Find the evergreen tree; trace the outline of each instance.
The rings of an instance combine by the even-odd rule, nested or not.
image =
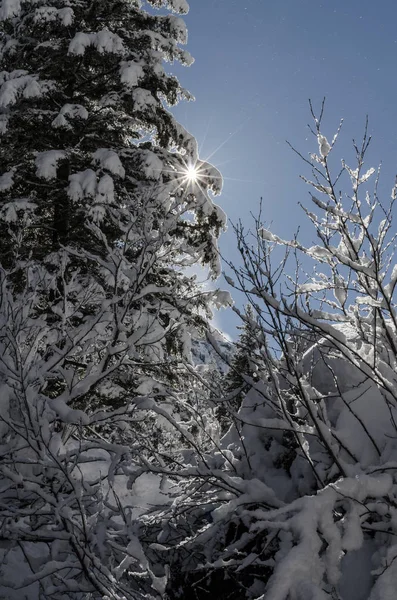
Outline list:
[[[249,303],[245,309],[245,314],[241,316],[244,324],[237,327],[241,332],[236,343],[236,349],[233,355],[229,370],[226,376],[226,391],[229,392],[240,390],[238,397],[241,401],[242,396],[247,392],[250,386],[248,379],[252,379],[256,377],[258,366],[258,347],[259,343],[258,336],[258,326],[255,320],[253,307]]]
[[[152,572],[135,533],[132,511],[124,508],[122,499],[129,476],[131,487],[138,474],[164,464],[146,424],[138,426],[149,410],[176,426],[181,436],[188,437],[187,431],[172,418],[166,404],[178,403],[178,356],[188,357],[190,334],[204,325],[212,299],[218,302],[217,293],[202,292],[183,269],[192,264],[208,265],[214,278],[219,272],[216,239],[225,221],[222,211],[213,204],[207,191],[220,192],[220,175],[214,168],[198,159],[196,140],[178,124],[165,107],[190,96],[164,69],[164,60],[191,64],[190,55],[179,46],[187,41],[185,25],[177,15],[159,15],[144,11],[139,0],[60,0],[46,1],[3,0],[0,9],[0,58],[3,70],[0,74],[0,281],[2,292],[0,305],[1,383],[1,519],[3,540],[0,577],[7,587],[6,598],[17,598],[23,589],[39,598],[144,598],[148,592],[162,594],[164,570]],[[185,0],[148,0],[149,5],[182,13],[188,10]],[[12,565],[21,560],[26,566],[15,579]]]
[[[259,374],[263,375],[260,369],[261,362],[260,357],[259,329],[252,306],[248,304],[245,309],[245,314],[240,314],[243,324],[237,327],[241,332],[235,345],[229,364],[229,368],[219,383],[221,384],[222,394],[224,398],[222,403],[217,409],[216,413],[221,425],[222,431],[227,431],[231,424],[231,412],[237,411],[240,407],[242,401],[254,382],[258,380]]]

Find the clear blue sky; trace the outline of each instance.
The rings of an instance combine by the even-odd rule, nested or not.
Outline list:
[[[213,154],[211,161],[219,167],[224,177],[224,192],[218,201],[233,222],[240,218],[248,224],[250,210],[256,214],[259,198],[263,196],[265,217],[273,232],[285,237],[291,236],[299,224],[304,226],[303,233],[310,243],[311,230],[304,227],[305,219],[297,201],[308,202],[308,191],[297,176],[306,169],[285,143],[286,138],[305,154],[318,148],[306,126],[309,121],[308,97],[318,106],[326,95],[325,134],[331,138],[342,116],[345,120],[340,147],[340,158],[352,158],[351,137],[360,138],[367,113],[373,140],[369,166],[383,165],[383,178],[387,190],[391,189],[397,169],[397,4],[391,0],[337,0],[318,2],[311,0],[190,0],[190,14],[186,17],[189,33],[188,48],[197,61],[188,69],[172,68],[183,85],[195,95],[196,103],[182,103],[175,110],[176,117],[200,142],[202,159]],[[221,239],[221,251],[230,258],[236,258],[234,238],[230,231]],[[228,313],[220,313],[218,323],[226,330],[233,334],[233,321]]]

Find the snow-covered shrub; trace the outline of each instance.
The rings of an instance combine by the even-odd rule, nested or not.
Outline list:
[[[305,247],[297,237],[287,242],[265,228],[258,217],[253,234],[246,233],[242,224],[236,226],[237,242],[242,254],[242,266],[232,266],[228,280],[246,295],[255,314],[256,334],[265,376],[259,381],[247,378],[251,388],[234,417],[235,422],[221,442],[220,451],[191,466],[196,470],[195,507],[208,505],[207,523],[202,518],[199,530],[178,544],[191,554],[182,584],[199,598],[211,598],[211,585],[216,586],[220,598],[253,598],[264,600],[383,600],[394,597],[397,579],[396,563],[397,375],[397,322],[395,298],[397,274],[393,220],[396,190],[393,186],[390,202],[381,202],[378,175],[364,165],[369,139],[366,131],[361,145],[354,144],[356,163],[352,168],[343,161],[335,176],[333,157],[339,130],[330,143],[322,132],[322,116],[314,118],[314,133],[319,150],[303,160],[311,166],[312,178],[302,177],[311,186],[312,210],[304,209],[317,234],[319,245]],[[184,597],[176,588],[173,598]],[[315,263],[310,275],[310,261]],[[209,488],[202,488],[204,478]]]

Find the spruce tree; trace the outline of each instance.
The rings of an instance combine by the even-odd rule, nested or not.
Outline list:
[[[248,304],[245,309],[245,314],[242,316],[243,324],[237,327],[241,332],[236,343],[236,350],[233,355],[229,370],[226,377],[226,391],[231,392],[240,389],[239,395],[240,399],[249,388],[250,384],[246,381],[253,378],[257,370],[258,354],[257,352],[258,348],[258,328],[255,322],[254,313],[252,306]]]
[[[216,240],[225,218],[207,193],[220,190],[220,175],[213,167],[199,160],[196,141],[174,118],[165,107],[190,96],[164,69],[164,61],[192,62],[189,54],[179,46],[186,42],[186,28],[180,17],[144,11],[139,0],[71,0],[37,1],[3,0],[0,9],[0,106],[0,332],[2,405],[0,410],[2,517],[1,579],[5,582],[7,598],[16,598],[25,591],[41,598],[141,598],[163,593],[165,570],[152,571],[135,534],[133,512],[124,508],[122,491],[144,470],[162,464],[149,430],[135,424],[149,411],[173,422],[163,404],[179,400],[176,383],[178,355],[188,356],[190,333],[204,325],[213,293],[202,292],[185,273],[185,267],[197,263],[208,265],[214,278],[219,272]],[[167,8],[183,14],[189,8],[184,0],[147,0],[152,8]],[[17,562],[25,565],[15,579],[12,566]],[[127,504],[134,506],[132,491]]]
[[[224,376],[222,384],[223,390],[223,394],[226,398],[217,411],[217,416],[220,421],[222,430],[225,431],[230,427],[231,423],[230,413],[238,410],[244,397],[251,388],[253,382],[257,380],[261,363],[259,349],[260,345],[259,340],[259,329],[252,306],[249,303],[245,308],[245,313],[240,315],[244,324],[236,327],[241,332],[235,345],[235,349],[232,355],[228,371]]]

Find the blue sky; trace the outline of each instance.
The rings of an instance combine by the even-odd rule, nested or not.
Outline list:
[[[309,243],[314,239],[297,202],[309,203],[308,191],[298,177],[301,172],[308,174],[303,165],[285,143],[286,138],[304,154],[317,150],[316,142],[307,129],[309,120],[308,97],[319,107],[323,96],[327,98],[323,132],[331,138],[342,116],[345,120],[337,157],[352,161],[351,138],[360,138],[367,113],[373,138],[368,165],[376,167],[382,160],[385,191],[391,189],[397,169],[397,67],[397,4],[389,0],[377,2],[362,0],[316,2],[312,0],[279,0],[272,2],[261,0],[190,0],[191,11],[186,18],[189,34],[188,48],[196,60],[189,69],[171,67],[183,85],[195,95],[197,102],[180,104],[175,110],[176,117],[199,141],[202,159],[212,155],[211,161],[219,167],[224,177],[224,191],[218,202],[233,222],[240,218],[249,225],[251,211],[257,213],[259,198],[263,197],[265,219],[274,233],[289,238],[301,224],[303,235]],[[233,235],[230,230],[221,240],[221,252],[233,260],[237,257]],[[225,312],[219,315],[218,324],[233,335],[234,320]]]

